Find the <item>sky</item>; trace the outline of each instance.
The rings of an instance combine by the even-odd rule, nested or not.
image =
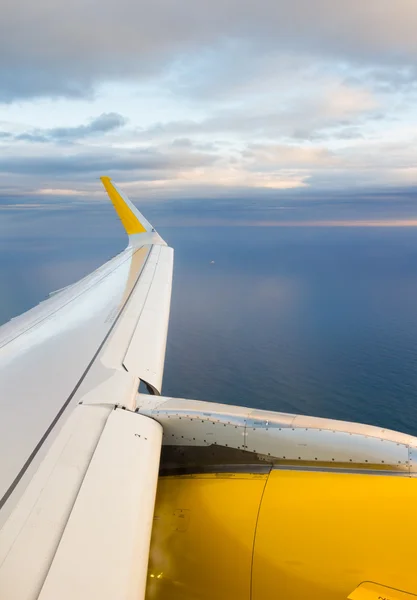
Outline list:
[[[372,196],[395,208],[386,213],[355,213],[355,218],[363,223],[396,218],[398,222],[417,217],[411,206],[417,181],[417,3],[413,0],[186,0],[155,0],[144,2],[133,0],[20,1],[3,6],[0,30],[0,203],[4,210],[21,205],[21,209],[74,205],[79,201],[95,203],[105,200],[98,176],[108,174],[137,202],[223,200],[256,202],[286,207],[293,202],[307,202],[330,196],[343,199],[347,191],[367,204]],[[339,217],[320,212],[312,221],[338,222]]]
[[[98,179],[108,174],[130,196],[176,252],[176,260],[167,379],[176,382],[175,394],[215,399],[234,389],[271,399],[263,407],[276,408],[277,386],[282,385],[281,398],[316,398],[316,405],[296,405],[297,411],[377,423],[382,401],[389,407],[385,424],[415,431],[415,285],[417,206],[417,0],[202,0],[21,0],[3,3],[0,24],[0,324],[96,268],[125,246],[127,240]],[[288,280],[298,293],[282,309],[279,293]],[[369,381],[378,401],[368,402]],[[210,381],[213,395],[205,396]]]

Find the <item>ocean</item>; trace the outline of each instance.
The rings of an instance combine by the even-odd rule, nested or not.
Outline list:
[[[161,225],[160,232],[175,251],[174,281],[163,393],[167,395],[369,423],[417,435],[417,227],[253,226],[229,224],[194,226]],[[4,322],[45,298],[48,293],[78,279],[121,250],[125,241],[120,229],[112,229],[106,216],[100,227],[92,218],[75,227],[72,212],[65,230],[51,232],[47,225],[59,217],[47,215],[30,227],[19,227],[18,217],[13,216],[0,241],[0,322]]]

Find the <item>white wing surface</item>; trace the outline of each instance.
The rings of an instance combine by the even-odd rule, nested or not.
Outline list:
[[[161,391],[172,282],[173,252],[131,203],[106,177],[102,181],[129,236],[129,245],[124,251],[87,277],[53,295],[49,299],[0,328],[0,597],[15,600],[42,598],[137,598],[146,571],[147,555],[161,444],[161,426],[150,419],[135,413],[135,398],[141,379],[155,395]],[[113,587],[105,581],[106,561],[112,563]],[[138,554],[146,554],[142,572],[138,562]],[[76,580],[84,591],[70,592]],[[135,577],[130,573],[135,560]],[[138,523],[138,505],[142,512]]]

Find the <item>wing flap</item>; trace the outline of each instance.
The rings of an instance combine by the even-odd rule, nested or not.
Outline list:
[[[25,491],[18,505],[0,532],[0,597],[9,600],[96,598],[112,600],[143,597],[146,580],[146,573],[162,436],[162,428],[156,421],[135,413],[109,406],[91,406],[81,405],[76,407],[60,432]],[[22,578],[22,563],[26,572]]]
[[[0,598],[10,600],[32,600],[37,597],[44,582],[83,480],[108,417],[112,412],[112,407],[100,407],[77,406],[49,450],[45,458],[29,484],[16,508],[0,532]],[[26,567],[22,578],[22,565]]]
[[[144,597],[146,582],[148,558],[162,441],[162,427],[153,420],[134,413],[119,409],[111,412],[90,464],[38,600],[74,599],[89,600],[96,598],[103,600],[113,600]]]

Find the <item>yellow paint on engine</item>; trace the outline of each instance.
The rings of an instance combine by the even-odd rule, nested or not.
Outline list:
[[[257,600],[274,600],[278,597],[287,600],[344,600],[361,582],[372,581],[385,586],[417,594],[417,558],[415,548],[417,529],[415,510],[417,503],[417,479],[395,476],[286,471],[271,471],[264,494],[257,527],[253,568],[252,599]]]
[[[191,599],[206,600],[249,600],[253,541],[259,505],[266,481],[267,475],[234,474],[228,475],[223,473],[219,475],[164,477],[159,479],[152,536],[146,600],[187,600]]]
[[[306,600],[345,600],[349,597],[360,600],[405,600],[405,593],[417,595],[417,555],[415,548],[417,529],[415,510],[417,503],[417,479],[399,476],[276,470],[269,475],[218,474],[160,477],[158,487],[148,575],[147,600]],[[391,590],[384,595],[372,596],[375,590]],[[365,582],[375,582],[376,587],[360,587]]]
[[[145,228],[112,183],[110,178],[102,176],[101,180],[127,233],[129,235],[147,232]]]

